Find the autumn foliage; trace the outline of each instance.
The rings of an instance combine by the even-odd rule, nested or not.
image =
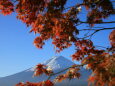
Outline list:
[[[26,82],[26,83],[21,82],[15,85],[18,86],[54,86],[54,85],[50,80],[46,80],[48,81],[45,81],[37,83]]]
[[[39,76],[44,73],[47,75],[49,75],[53,73],[53,71],[52,70],[47,68],[46,70],[46,66],[42,64],[38,64],[35,69],[34,76]]]
[[[115,56],[115,30],[112,31],[109,36],[111,47],[103,49],[99,49],[95,46],[94,45],[92,40],[91,39],[92,36],[98,32],[104,30],[108,30],[115,29],[115,27],[106,28],[105,26],[101,27],[97,27],[95,30],[95,24],[115,23],[115,21],[111,21],[107,22],[105,20],[110,17],[110,16],[115,14],[115,11],[113,5],[114,5],[112,1],[110,0],[79,0],[80,3],[77,3],[73,6],[67,7],[65,6],[68,1],[69,0],[0,0],[0,13],[4,15],[8,15],[12,13],[12,12],[16,12],[17,18],[27,25],[27,26],[31,28],[30,32],[33,32],[38,35],[34,40],[34,45],[38,48],[42,48],[44,44],[45,46],[45,41],[49,39],[52,39],[52,44],[54,44],[56,52],[58,53],[71,46],[74,45],[76,49],[75,53],[71,56],[73,60],[77,61],[81,61],[81,65],[74,65],[67,69],[68,71],[64,74],[57,76],[54,81],[59,82],[68,78],[69,79],[77,78],[81,77],[79,72],[80,68],[79,67],[86,65],[86,68],[92,70],[92,74],[89,78],[88,80],[89,82],[89,86],[93,84],[96,86],[115,86]],[[24,83],[20,82],[15,86],[54,86],[53,82],[49,80],[51,76],[55,75],[52,70],[47,69],[47,66],[42,64],[38,64],[35,69],[35,71],[34,76],[38,76],[42,74],[47,74],[45,75],[49,76],[48,80],[41,82],[34,83],[28,82]],[[85,12],[86,21],[82,20],[79,16],[85,9],[86,14]],[[80,27],[78,26],[83,24],[87,24],[90,26],[87,28],[78,28]],[[83,37],[78,37],[81,33],[81,31],[84,31],[84,33]],[[92,31],[89,35],[86,31]],[[70,0],[73,1],[75,0]]]
[[[0,0],[0,13],[4,14],[2,15],[7,15],[12,13],[14,11],[14,7],[13,3],[9,0]]]

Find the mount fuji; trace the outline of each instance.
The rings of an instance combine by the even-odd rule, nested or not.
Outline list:
[[[38,77],[34,77],[34,78],[32,77],[34,72],[34,68],[30,68],[26,70],[15,74],[13,75],[8,76],[4,77],[1,77],[0,80],[0,86],[16,86],[14,85],[20,82],[28,82],[26,81],[33,82],[37,82],[47,80],[48,76],[44,75],[44,74]],[[71,67],[69,66],[76,64],[62,56],[56,56],[54,57],[53,57],[50,59],[40,64],[44,64],[51,68],[54,72],[57,72],[66,68]],[[86,68],[81,68],[80,72],[81,74],[81,75],[80,79],[64,80],[64,81],[60,83],[56,83],[55,86],[87,86],[87,79],[88,77],[91,73],[91,71],[84,69]],[[51,80],[53,80],[55,76],[58,76],[56,75],[52,77]]]

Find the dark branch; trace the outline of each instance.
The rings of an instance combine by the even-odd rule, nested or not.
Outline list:
[[[78,31],[81,31],[92,30],[96,32],[103,30],[106,30],[115,29],[115,27],[111,27],[113,28],[108,28],[96,29],[83,29]]]
[[[115,23],[115,21],[112,21],[108,22],[102,22],[96,23],[98,22],[92,22],[92,24],[104,24],[111,23]],[[87,23],[89,22],[80,21],[80,23]]]
[[[95,31],[89,35],[86,36],[82,38],[77,38],[80,39],[84,39],[90,37],[90,38],[96,33],[103,30],[108,30],[115,29],[115,27],[111,27],[113,28],[108,28],[96,29],[83,29],[78,31],[87,31],[85,30],[92,31],[90,30]]]
[[[67,68],[66,68],[56,73],[52,73],[48,78],[47,80],[48,80],[53,76],[61,73],[71,68],[74,68],[72,66]],[[79,65],[74,66],[76,67],[80,67],[85,65],[87,64],[81,64]]]

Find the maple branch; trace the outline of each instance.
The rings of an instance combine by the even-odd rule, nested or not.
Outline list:
[[[91,37],[96,33],[102,30],[104,30],[115,29],[115,27],[111,28],[106,28],[95,30],[95,32],[94,32],[89,36]]]
[[[96,31],[106,30],[115,29],[115,27],[111,27],[113,28],[108,28],[96,29],[83,29],[78,31],[80,31],[91,30],[95,31],[98,32]],[[100,28],[102,27],[98,27],[96,28]],[[94,28],[95,28],[95,27],[94,26]]]
[[[99,47],[107,49],[107,47],[96,45],[93,46],[98,47]]]
[[[90,24],[110,24],[108,23],[112,24],[110,23],[115,23],[115,21],[110,21],[108,22],[93,22]],[[81,20],[77,21],[80,23],[74,26],[78,26],[82,24],[89,24],[89,22],[85,21],[79,21]],[[75,22],[75,21],[74,20],[74,22]]]
[[[102,22],[96,23],[98,22],[92,22],[92,24],[104,24],[111,23],[115,23],[115,21],[112,21],[108,22]],[[87,22],[83,21],[78,21],[81,23],[89,23],[86,21]]]
[[[56,73],[54,73],[50,74],[47,80],[48,80],[53,76],[61,73],[71,68],[74,68],[72,66],[67,68],[66,68]],[[80,67],[85,65],[87,64],[82,64],[74,66],[75,67]]]
[[[89,30],[90,31],[91,30],[95,31],[93,33],[89,35],[82,38],[77,38],[80,39],[84,39],[90,37],[90,38],[96,33],[102,30],[106,30],[115,29],[115,27],[111,27],[113,28],[108,28],[96,29],[83,29],[78,31],[82,31]]]

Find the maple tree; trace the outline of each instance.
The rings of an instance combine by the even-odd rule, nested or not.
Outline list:
[[[49,80],[51,76],[58,74],[66,70],[69,70],[64,74],[60,75],[55,78],[55,81],[59,82],[65,79],[70,78],[68,79],[79,78],[81,74],[77,71],[79,71],[81,66],[87,65],[87,68],[91,69],[93,74],[89,78],[89,84],[90,86],[93,82],[96,86],[106,86],[104,85],[110,86],[114,86],[115,84],[115,54],[115,27],[111,27],[107,28],[106,26],[100,27],[95,27],[95,25],[100,24],[106,24],[111,23],[109,24],[115,23],[115,21],[106,21],[106,18],[110,17],[110,16],[115,14],[115,10],[113,6],[115,1],[107,0],[82,0],[77,3],[76,1],[72,0],[70,1],[74,1],[75,5],[69,7],[65,6],[68,0],[0,0],[0,13],[4,15],[9,15],[13,12],[16,12],[17,18],[18,19],[19,19],[23,22],[29,27],[30,25],[31,29],[30,32],[34,32],[35,34],[39,34],[39,36],[35,38],[34,43],[34,45],[38,48],[42,48],[45,44],[45,40],[52,39],[52,44],[56,45],[55,46],[56,52],[58,53],[69,47],[70,47],[75,44],[76,52],[71,56],[72,60],[81,61],[81,65],[74,65],[70,67],[54,74],[52,70],[48,70],[46,66],[42,64],[38,64],[36,67],[34,75],[38,76],[44,73],[50,77],[46,80],[46,81],[34,83],[29,82],[23,83],[19,83],[15,86],[54,86],[53,82]],[[99,49],[95,46],[91,40],[91,37],[98,32],[102,31],[103,30],[114,30],[110,33],[109,40],[110,38],[111,47],[109,48],[103,49]],[[82,21],[81,17],[79,17],[80,13],[85,10],[86,21]],[[87,24],[90,26],[87,28],[80,28],[79,30],[79,25],[83,25],[81,24]],[[84,33],[83,37],[79,38],[79,34],[81,33],[82,30]],[[92,31],[88,34],[87,31]]]

